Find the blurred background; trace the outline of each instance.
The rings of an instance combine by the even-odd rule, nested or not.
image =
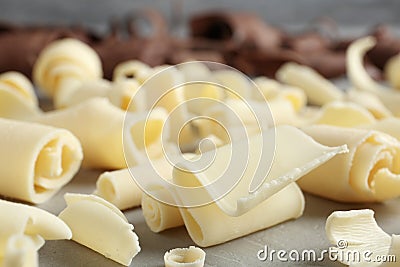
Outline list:
[[[67,37],[79,39],[92,47],[101,57],[105,77],[111,79],[114,68],[121,62],[133,59],[137,59],[151,66],[166,64],[176,64],[190,60],[214,61],[230,65],[251,76],[263,75],[273,77],[280,66],[284,63],[290,61],[309,66],[328,78],[341,77],[345,72],[345,51],[350,43],[361,36],[372,35],[377,38],[378,45],[368,53],[366,63],[371,75],[378,80],[382,78],[381,71],[389,58],[400,53],[400,39],[398,34],[400,27],[400,1],[394,0],[211,0],[83,0],[0,0],[0,71],[17,70],[30,77],[33,64],[41,50],[53,41]],[[377,28],[378,24],[386,26]]]
[[[147,7],[155,8],[161,11],[170,22],[174,22],[176,14],[181,20],[185,21],[193,14],[203,11],[216,9],[229,10],[245,10],[253,12],[261,16],[271,24],[282,26],[288,29],[301,29],[307,26],[321,16],[329,16],[337,22],[344,34],[355,27],[366,30],[379,23],[386,23],[395,26],[400,25],[400,1],[396,0],[345,0],[341,1],[331,0],[209,0],[91,0],[1,0],[0,5],[0,20],[21,23],[38,23],[45,24],[50,23],[59,25],[80,24],[90,27],[100,32],[106,31],[108,22],[113,18],[125,16],[137,10]],[[183,28],[178,32],[182,35]]]

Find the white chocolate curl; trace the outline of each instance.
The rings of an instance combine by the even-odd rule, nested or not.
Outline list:
[[[69,99],[84,81],[99,80],[103,75],[102,71],[101,60],[95,51],[85,43],[75,39],[63,39],[54,42],[47,46],[40,54],[33,68],[33,78],[36,84],[43,93],[54,98],[55,107],[63,107]]]
[[[277,99],[278,98],[282,98],[289,101],[292,105],[295,111],[298,112],[306,106],[307,102],[307,97],[303,90],[300,88],[282,84],[275,80],[264,77],[259,77],[254,80],[254,82],[262,93],[265,99],[269,102]],[[264,99],[258,99],[259,95],[255,96],[256,100],[264,101]]]
[[[393,116],[392,114],[386,107],[378,97],[374,94],[370,92],[357,90],[355,89],[351,89],[347,91],[346,98],[349,101],[364,107],[365,108],[377,119],[381,119]]]
[[[105,172],[100,175],[96,183],[96,189],[94,194],[103,198],[113,204],[121,210],[123,210],[135,207],[140,206],[142,199],[142,189],[137,184],[134,179],[149,179],[150,174],[149,169],[154,169],[163,179],[172,180],[172,171],[173,167],[164,157],[153,160],[150,165],[143,164],[133,167],[109,172]],[[178,152],[171,152],[176,154]],[[164,148],[168,150],[168,147]]]
[[[0,152],[0,161],[2,165],[0,169],[0,194],[6,196],[23,200],[33,203],[42,203],[50,198],[61,189],[61,187],[70,181],[79,169],[83,157],[81,145],[76,137],[68,131],[38,124],[33,123],[19,122],[11,120],[0,119],[0,140],[2,140],[2,148]]]
[[[276,75],[277,79],[282,82],[287,84],[293,86],[300,88],[304,91],[307,96],[309,103],[317,105],[323,105],[332,101],[342,100],[345,94],[339,89],[331,82],[323,77],[314,70],[306,66],[300,65],[296,63],[291,62],[283,65],[278,71]]]
[[[348,76],[351,82],[355,88],[375,94],[382,102],[387,108],[395,116],[400,116],[400,105],[398,104],[400,101],[400,92],[392,88],[388,88],[374,81],[368,74],[364,67],[363,62],[363,58],[367,51],[373,47],[376,43],[376,40],[372,37],[368,36],[357,40],[352,43],[349,47],[347,51],[347,70]]]
[[[92,195],[74,194],[68,193],[64,196],[67,206],[59,215],[59,218],[66,222],[71,229],[72,233],[72,239],[77,242],[125,266],[129,266],[134,256],[141,251],[137,235],[133,232],[134,226],[128,223],[127,219],[120,210],[110,203],[99,197]]]
[[[154,198],[161,199],[170,198],[172,201],[172,197],[169,192],[169,191],[164,188],[160,187],[147,190],[147,194],[143,194],[142,201],[142,207],[143,215],[148,226],[150,230],[157,233],[171,228],[182,226],[184,223],[182,217],[180,213],[179,208],[169,205],[162,203]],[[147,195],[150,194],[151,196]]]
[[[7,72],[0,75],[0,117],[12,119],[27,119],[32,118],[40,114],[40,110],[38,106],[38,101],[34,91],[33,86],[29,80],[23,74],[16,72]]]
[[[191,206],[201,199],[205,203],[218,199],[216,203],[225,213],[231,216],[238,216],[250,211],[259,204],[301,177],[339,154],[348,152],[346,146],[342,144],[332,147],[323,146],[301,131],[291,126],[279,126],[252,137],[248,140],[238,141],[236,148],[242,148],[245,144],[249,148],[246,167],[244,171],[235,169],[234,174],[241,178],[236,185],[225,195],[223,191],[225,187],[214,187],[209,191],[207,185],[215,181],[223,179],[227,172],[237,167],[242,163],[232,162],[231,150],[236,147],[231,144],[219,147],[214,151],[206,152],[192,160],[196,161],[199,157],[208,157],[215,154],[212,164],[203,169],[194,164],[190,164],[186,162],[179,163],[174,169],[173,180],[177,185],[198,188],[178,191],[180,205]],[[259,162],[259,156],[270,148],[275,131],[275,153],[270,170],[266,175],[260,186],[253,192],[249,192],[250,185],[253,178],[257,173],[260,164],[265,164],[265,162]],[[223,194],[223,198],[219,199]]]
[[[142,62],[137,60],[130,60],[118,64],[115,68],[113,72],[113,81],[130,80],[136,80],[141,84],[149,77],[151,72],[151,68],[149,66]]]
[[[44,210],[35,207],[3,200],[0,200],[0,212],[5,216],[2,216],[0,231],[0,258],[7,256],[7,252],[11,252],[13,241],[9,239],[14,237],[18,238],[24,235],[32,241],[34,249],[38,250],[44,243],[44,239],[49,240],[71,239],[72,235],[71,231],[65,223],[57,217]]]
[[[397,55],[393,57],[389,59],[390,60],[386,63],[384,71],[385,71],[385,76],[388,81],[393,88],[400,89],[400,55]]]
[[[336,211],[331,214],[327,219],[325,228],[327,236],[331,244],[338,245],[340,250],[341,255],[354,255],[353,251],[361,254],[359,255],[365,255],[365,252],[369,252],[369,260],[361,256],[359,260],[351,257],[339,257],[339,261],[344,264],[354,267],[394,266],[397,266],[400,255],[400,250],[399,235],[394,235],[390,236],[381,229],[377,224],[374,217],[374,211],[367,209],[363,210]],[[389,255],[395,257],[393,262],[388,261],[383,263],[375,260]]]
[[[297,182],[304,191],[326,198],[342,202],[368,202],[383,201],[400,196],[400,167],[398,163],[400,159],[400,144],[398,140],[384,133],[376,131],[318,125],[301,128],[304,131],[318,142],[330,146],[346,143],[350,153],[339,155],[307,174]]]
[[[39,248],[35,244],[31,237],[24,235],[17,234],[12,236],[8,239],[3,259],[2,260],[0,256],[0,263],[2,267],[35,267],[39,266],[38,259],[38,254],[37,252]]]
[[[323,124],[342,127],[353,127],[372,124],[376,121],[373,115],[366,109],[356,104],[348,102],[331,102],[331,103],[324,105],[320,110],[315,120],[312,120],[312,124]]]
[[[251,209],[246,213],[240,216],[234,217],[230,216],[225,213],[214,203],[205,206],[194,208],[180,208],[181,214],[188,232],[194,243],[202,247],[207,247],[223,243],[275,225],[288,220],[297,218],[302,215],[304,208],[304,197],[300,189],[295,183],[291,183],[282,190],[265,200],[255,207]]]
[[[164,258],[165,267],[203,267],[204,265],[206,254],[202,249],[192,246],[188,248],[176,248],[166,252]]]
[[[109,172],[105,172],[100,175],[96,183],[96,191],[93,193],[98,196],[99,196],[113,204],[121,210],[123,210],[135,207],[140,206],[141,201],[142,197],[142,192],[133,179],[128,168]]]
[[[42,116],[36,119],[37,122],[67,129],[74,133],[80,141],[82,145],[84,153],[84,158],[83,165],[87,167],[115,169],[125,168],[126,166],[123,150],[123,128],[125,112],[119,108],[111,104],[107,98],[91,98],[77,105],[65,109],[49,112]],[[153,148],[153,155],[149,155],[156,157],[161,154],[162,148],[159,144],[161,141],[162,126],[166,116],[164,110],[156,109],[147,117],[148,113],[134,113],[130,114],[133,119],[131,127],[130,136],[126,137],[126,141],[130,143],[133,148],[132,152],[137,154],[131,155],[136,162],[140,162],[140,158],[143,157],[142,152],[145,148]],[[146,136],[143,136],[145,127],[143,122],[146,122],[146,131]],[[145,139],[146,144],[143,143]]]

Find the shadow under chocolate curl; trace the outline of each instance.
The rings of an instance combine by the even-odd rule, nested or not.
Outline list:
[[[190,25],[191,35],[196,38],[201,38],[218,41],[225,42],[225,46],[230,50],[236,50],[240,48],[245,48],[261,50],[268,50],[276,48],[280,46],[283,38],[283,34],[280,30],[265,23],[261,18],[254,14],[239,12],[209,12],[193,16],[190,20]]]
[[[396,38],[396,37],[393,33],[388,26],[380,25],[374,30],[371,35],[375,37],[377,41],[376,46],[371,49],[367,54],[367,56],[372,63],[382,70],[383,70],[388,60],[392,57],[400,53],[400,39]]]

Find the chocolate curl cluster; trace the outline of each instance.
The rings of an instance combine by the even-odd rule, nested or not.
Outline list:
[[[110,27],[110,33],[104,36],[100,36],[92,31],[82,27],[51,27],[47,26],[39,27],[23,27],[6,24],[0,24],[0,72],[13,70],[22,72],[30,78],[33,64],[41,50],[50,43],[58,39],[69,37],[75,38],[85,42],[95,49],[102,61],[105,78],[111,79],[113,70],[118,63],[133,59],[138,59],[151,66],[166,64],[176,64],[190,60],[201,60],[218,62],[230,65],[251,76],[265,75],[273,78],[276,71],[284,63],[292,61],[312,67],[327,78],[333,78],[345,74],[345,53],[348,46],[353,40],[340,40],[337,35],[337,25],[330,20],[317,21],[313,30],[299,35],[289,34],[276,27],[269,25],[256,15],[243,12],[209,12],[192,16],[189,22],[190,36],[184,39],[178,39],[170,34],[166,20],[160,13],[154,10],[142,10],[130,16],[113,22]],[[370,75],[377,79],[382,78],[382,70],[388,59],[400,52],[400,40],[395,37],[386,26],[380,26],[373,31],[373,35],[378,39],[378,45],[369,53],[365,63]],[[146,35],[142,34],[138,26],[140,22],[145,22],[150,33]]]
[[[344,51],[333,51],[334,42],[330,39],[317,32],[306,33],[298,36],[293,36],[286,33],[279,29],[267,24],[254,14],[226,12],[215,12],[213,13],[207,13],[193,17],[190,22],[192,38],[207,41],[211,44],[215,43],[219,43],[219,50],[227,63],[237,68],[250,75],[262,75],[273,76],[278,68],[285,62],[292,61],[312,67],[328,78],[339,76],[345,73],[345,55]]]

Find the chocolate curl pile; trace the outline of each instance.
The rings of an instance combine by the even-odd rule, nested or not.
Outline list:
[[[229,64],[250,75],[264,75],[273,77],[277,69],[285,62],[292,61],[312,67],[328,78],[339,76],[345,73],[345,55],[344,51],[335,51],[331,48],[335,45],[332,40],[316,32],[307,33],[297,36],[292,36],[285,33],[279,29],[267,24],[254,14],[226,12],[216,12],[212,13],[207,13],[193,17],[190,22],[192,38],[201,40],[205,43],[219,43],[219,49],[225,60]]]
[[[170,34],[166,20],[160,13],[154,10],[142,10],[127,18],[123,18],[113,22],[110,27],[110,33],[104,36],[100,36],[92,31],[82,27],[51,27],[47,26],[37,27],[25,27],[6,24],[0,24],[0,72],[13,70],[22,72],[30,78],[33,64],[41,50],[50,43],[58,39],[69,37],[76,38],[87,43],[96,50],[102,61],[105,78],[111,79],[113,70],[118,63],[133,59],[138,59],[151,66],[166,64],[176,64],[190,60],[201,60],[218,62],[230,65],[251,76],[265,75],[273,78],[275,73],[280,66],[288,61],[292,61],[312,67],[327,78],[333,78],[345,74],[345,51],[352,40],[339,40],[337,32],[337,25],[331,20],[326,20],[317,21],[311,31],[297,35],[289,34],[264,22],[258,15],[241,12],[207,12],[192,17],[189,22],[190,36],[184,39],[178,39]],[[378,39],[378,45],[368,53],[365,64],[371,76],[377,79],[382,78],[382,70],[390,57],[400,53],[400,40],[395,37],[386,26],[380,26],[373,31],[373,35]],[[145,21],[151,33],[147,35],[141,35],[139,23]]]
[[[205,13],[192,17],[190,21],[191,36],[197,43],[208,44],[210,47],[196,47],[195,50],[214,50],[213,47],[217,47],[217,50],[224,62],[250,75],[263,75],[272,76],[275,72],[284,62],[291,61],[302,63],[302,59],[297,54],[281,49],[285,35],[281,30],[267,24],[260,18],[254,14],[229,12],[214,12],[212,13]]]

